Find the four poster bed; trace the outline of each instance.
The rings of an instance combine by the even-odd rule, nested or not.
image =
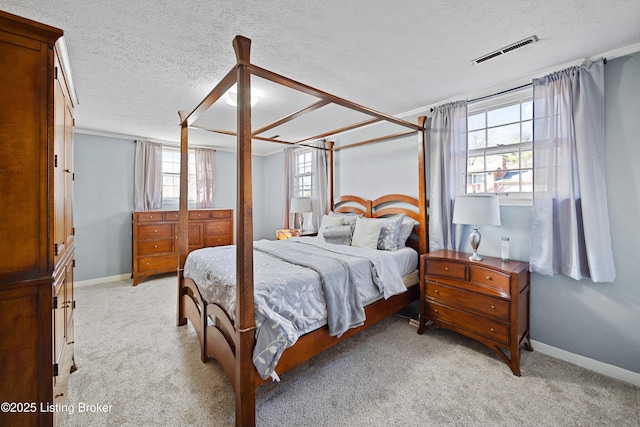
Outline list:
[[[212,357],[220,364],[234,388],[236,404],[236,425],[255,425],[255,390],[258,385],[292,368],[399,310],[419,297],[417,255],[427,252],[427,231],[424,152],[424,118],[413,124],[358,105],[250,64],[250,40],[238,35],[233,42],[238,63],[189,115],[181,111],[181,176],[177,324],[183,325],[190,321],[200,341],[202,362]],[[366,220],[397,224],[394,241],[398,244],[389,250],[380,250],[380,240],[374,249],[327,243],[320,237],[302,237],[279,241],[253,241],[251,148],[253,139],[297,145],[377,122],[388,122],[411,130],[335,148],[330,142],[327,152],[329,175],[327,211],[342,218],[334,224],[346,225],[348,217],[364,224]],[[237,83],[237,158],[236,246],[197,249],[188,256],[187,157],[189,129],[200,116],[229,90]],[[418,134],[418,198],[395,194],[387,195],[372,201],[355,196],[333,197],[333,152],[348,147],[397,138],[409,134]],[[256,131],[252,131],[250,93],[252,75],[319,98],[319,102],[280,119]],[[289,142],[263,137],[259,134],[328,104],[335,104],[369,116],[368,120],[298,141]],[[292,294],[305,294],[305,313],[313,313],[311,321],[304,317],[291,306],[282,307]],[[350,296],[336,295],[330,279],[340,283]],[[354,284],[327,271],[347,270],[346,277],[357,277]],[[284,312],[293,312],[292,318],[284,319]],[[295,282],[294,278],[302,278],[302,283]],[[328,300],[338,300],[338,306]],[[296,258],[298,252],[304,260]]]

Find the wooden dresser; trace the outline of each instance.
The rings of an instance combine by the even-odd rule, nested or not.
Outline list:
[[[499,355],[510,367],[514,375],[520,376],[519,351],[523,343],[527,350],[532,350],[529,338],[529,263],[517,261],[502,262],[499,258],[485,257],[482,261],[474,262],[468,260],[468,254],[449,251],[439,251],[422,255],[420,259],[421,286],[419,334],[434,327],[443,327],[465,335],[487,345]]]
[[[0,411],[0,426],[49,426],[57,423],[59,413],[47,409],[64,403],[70,373],[74,368],[74,302],[73,286],[74,250],[73,203],[73,118],[75,96],[61,30],[0,11],[0,188],[2,212],[0,255],[0,402],[7,402],[9,406]]]
[[[176,272],[178,264],[178,251],[179,211],[135,211],[133,217],[133,286],[137,285],[140,281],[153,275]],[[233,244],[233,210],[225,209],[214,209],[212,210],[189,210],[189,251],[205,247]]]

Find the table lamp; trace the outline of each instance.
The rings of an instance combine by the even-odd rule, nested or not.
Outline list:
[[[302,231],[303,226],[302,221],[302,213],[308,212],[312,211],[310,198],[292,197],[290,203],[290,213],[295,213],[294,227]]]
[[[487,225],[500,226],[501,222],[498,196],[494,194],[466,194],[462,195],[458,195],[455,200],[453,219],[453,224],[459,224],[474,225],[470,235],[470,243],[474,253],[468,259],[474,261],[480,261],[483,259],[477,252],[481,240],[481,236],[478,227],[480,225]]]

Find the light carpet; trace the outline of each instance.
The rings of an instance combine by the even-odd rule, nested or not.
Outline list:
[[[516,377],[497,355],[481,344],[449,331],[436,329],[419,336],[403,317],[392,316],[281,376],[281,383],[269,382],[257,388],[257,426],[604,426],[640,426],[640,388],[535,352],[522,351],[520,377]],[[176,327],[176,278],[165,277],[131,286],[131,280],[76,288],[75,359],[78,370],[70,376],[67,405],[61,413],[61,426],[233,426],[235,421],[234,391],[216,361],[200,362],[198,341],[192,326]]]

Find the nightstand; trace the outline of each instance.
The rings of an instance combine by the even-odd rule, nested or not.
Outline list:
[[[296,229],[279,229],[281,230],[276,230],[276,239],[279,240],[284,240],[293,237],[298,237],[300,232]]]
[[[418,331],[420,335],[426,330],[437,327],[443,327],[462,334],[485,344],[497,353],[511,369],[514,375],[520,376],[519,351],[522,344],[527,350],[532,351],[529,336],[529,294],[530,286],[529,263],[516,261],[502,262],[499,258],[486,257],[481,261],[469,261],[468,254],[450,251],[439,251],[422,255],[420,259],[420,318]]]

